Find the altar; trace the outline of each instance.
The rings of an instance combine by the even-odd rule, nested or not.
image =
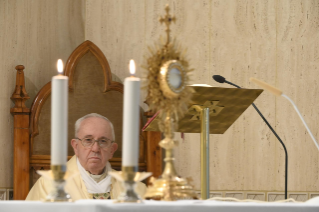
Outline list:
[[[3,212],[13,212],[18,211],[31,212],[36,211],[57,212],[55,211],[64,212],[88,212],[86,211],[95,212],[99,212],[106,211],[110,212],[115,211],[137,211],[141,212],[145,211],[160,212],[164,211],[168,212],[173,211],[181,211],[212,212],[210,211],[219,212],[251,212],[255,211],[262,212],[295,212],[299,211],[310,212],[317,212],[319,209],[319,204],[307,202],[307,203],[275,203],[239,202],[229,202],[213,201],[191,200],[182,200],[173,202],[161,201],[145,201],[141,204],[128,203],[120,204],[113,203],[113,200],[81,200],[74,203],[45,203],[38,201],[6,201],[0,202],[0,210]]]

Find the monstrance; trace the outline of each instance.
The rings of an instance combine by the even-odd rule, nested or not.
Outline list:
[[[149,48],[151,54],[147,59],[147,63],[146,68],[148,72],[147,79],[147,87],[148,95],[146,101],[152,111],[159,111],[159,128],[164,135],[164,139],[158,144],[167,151],[165,151],[165,167],[161,176],[157,179],[151,179],[152,184],[148,189],[145,195],[145,199],[152,199],[170,201],[182,199],[197,199],[197,195],[192,186],[189,185],[188,181],[178,176],[174,164],[174,147],[178,144],[174,137],[174,132],[179,119],[187,112],[193,90],[190,86],[186,86],[190,80],[188,75],[191,70],[186,59],[185,59],[180,46],[176,45],[176,40],[170,40],[170,23],[176,21],[176,17],[169,15],[169,6],[165,5],[166,15],[159,19],[160,23],[165,23],[166,27],[166,43],[157,45],[153,48]]]

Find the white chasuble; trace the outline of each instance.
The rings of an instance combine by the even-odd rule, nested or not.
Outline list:
[[[82,175],[77,163],[77,157],[73,156],[67,163],[67,170],[73,173],[78,173],[77,175],[66,181],[65,189],[70,195],[73,201],[81,199],[93,199],[93,195],[97,194],[90,192],[103,191],[97,193],[104,193],[109,192],[111,199],[115,199],[123,192],[123,188],[122,183],[118,181],[114,178],[109,176],[100,181],[96,185],[89,181],[84,180],[85,177],[82,178]],[[45,200],[52,187],[52,180],[49,180],[41,176],[34,185],[27,196],[26,200],[34,200],[38,201],[41,200]],[[146,191],[146,187],[144,183],[138,182],[136,187],[136,191],[142,198]],[[93,179],[91,180],[95,182],[93,178],[91,178],[89,174],[85,172],[83,176],[87,175],[87,177]],[[95,186],[102,182],[101,187]],[[112,167],[107,167],[108,172]]]

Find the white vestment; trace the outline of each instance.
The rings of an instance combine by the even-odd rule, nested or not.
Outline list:
[[[66,181],[65,189],[70,195],[73,201],[81,199],[93,199],[93,195],[92,191],[95,192],[95,186],[91,187],[91,183],[85,182],[84,181],[81,174],[77,174],[77,175]],[[41,176],[34,185],[27,196],[26,200],[45,200],[51,190],[52,186],[52,180],[47,179]],[[117,181],[114,177],[109,177],[103,183],[105,187],[101,190],[103,194],[109,189],[111,199],[116,199],[124,190],[121,182]],[[77,164],[77,157],[73,156],[67,163],[67,170],[72,173],[81,173]],[[146,187],[144,183],[138,182],[136,187],[136,191],[142,198],[146,191]],[[111,184],[107,187],[107,183],[110,179]],[[85,174],[90,177],[87,172],[83,174]],[[88,192],[87,184],[90,190]],[[108,168],[106,167],[106,171],[109,171]]]

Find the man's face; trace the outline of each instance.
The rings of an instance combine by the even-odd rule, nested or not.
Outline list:
[[[102,149],[96,141],[92,147],[84,147],[79,139],[72,139],[71,144],[73,148],[75,153],[84,169],[88,171],[92,174],[101,174],[105,167],[108,160],[112,158],[114,153],[117,149],[118,145],[114,142],[110,147]],[[86,138],[92,138],[96,140],[104,139],[108,139],[113,140],[112,134],[112,130],[110,124],[105,120],[101,118],[97,117],[91,117],[82,121],[79,130],[77,134],[77,138],[81,139]]]

